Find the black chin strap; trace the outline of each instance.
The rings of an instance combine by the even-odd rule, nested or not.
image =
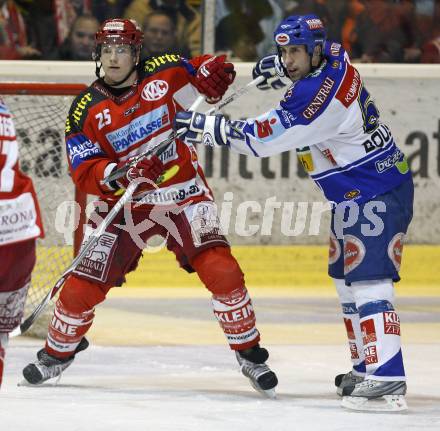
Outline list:
[[[103,64],[99,64],[98,66],[98,60],[95,60],[95,74],[99,80],[100,78],[101,80],[100,72],[102,65]]]

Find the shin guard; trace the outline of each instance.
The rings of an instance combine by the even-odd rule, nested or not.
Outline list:
[[[94,314],[94,310],[88,310],[80,313],[71,311],[64,306],[60,299],[56,304],[53,316],[50,324],[45,349],[49,354],[58,358],[65,358],[74,355],[75,351],[81,340],[93,323]]]
[[[67,280],[59,296],[50,325],[46,345],[46,350],[49,354],[58,358],[65,358],[73,355],[81,340],[91,326],[94,318],[94,307],[105,299],[106,294],[111,286],[102,285],[74,276],[70,276]]]
[[[405,380],[405,374],[401,349],[400,324],[400,319],[393,306],[394,296],[393,284],[391,280],[376,280],[372,281],[358,282],[352,284],[357,306],[359,311],[366,366],[366,378],[385,381],[394,381]]]
[[[346,286],[344,279],[333,279],[335,284],[341,305],[344,324],[345,324],[353,369],[353,374],[361,376],[365,374],[364,352],[359,314],[354,298],[351,291],[351,286]]]
[[[253,347],[259,342],[260,336],[256,326],[256,321],[252,303],[245,285],[244,276],[237,261],[232,255],[229,247],[214,247],[201,252],[191,263],[203,283],[212,294],[212,304],[214,313],[223,331],[232,350],[241,350]]]
[[[405,380],[405,374],[401,349],[400,330],[400,320],[391,303],[384,300],[375,301],[367,303],[359,307],[361,329],[363,338],[366,369],[366,378],[371,378],[377,380],[390,380],[394,381],[401,380]]]
[[[246,288],[242,287],[229,293],[219,294],[212,295],[212,304],[214,313],[220,325],[224,332],[228,342],[232,350],[241,350],[250,348],[256,345],[259,341],[260,335],[256,327],[256,321],[252,303]]]

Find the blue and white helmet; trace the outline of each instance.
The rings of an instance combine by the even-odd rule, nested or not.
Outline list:
[[[305,45],[309,55],[313,55],[314,48],[319,45],[323,45],[326,38],[326,32],[323,24],[320,18],[313,14],[308,15],[298,15],[290,16],[285,19],[279,24],[274,33],[274,39],[278,49],[282,46],[289,45]]]

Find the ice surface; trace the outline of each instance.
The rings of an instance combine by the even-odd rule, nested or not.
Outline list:
[[[277,373],[280,381],[277,400],[265,399],[252,389],[246,378],[240,374],[234,356],[226,346],[94,346],[78,355],[73,365],[67,370],[58,384],[47,383],[39,387],[16,386],[21,379],[21,368],[33,359],[42,342],[13,339],[7,353],[6,375],[0,396],[0,429],[15,431],[131,430],[184,431],[282,431],[286,430],[323,431],[366,430],[370,431],[440,430],[440,344],[412,344],[405,347],[409,392],[407,398],[409,409],[406,413],[362,413],[347,411],[341,408],[333,386],[334,375],[347,370],[346,346],[342,345],[282,345],[270,346],[271,357],[269,363]]]

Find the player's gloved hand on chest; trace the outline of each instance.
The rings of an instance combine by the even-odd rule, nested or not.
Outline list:
[[[227,145],[226,128],[226,121],[224,117],[220,115],[205,115],[197,112],[185,111],[181,111],[176,114],[173,124],[173,127],[177,134],[183,134],[178,138],[189,144],[197,144],[202,143],[209,146],[222,145]]]
[[[236,75],[233,64],[225,61],[227,56],[222,55],[220,56],[215,56],[209,59],[202,64],[197,71],[195,85],[198,91],[206,96],[207,96],[207,102],[212,104],[216,103],[220,100],[234,80]]]
[[[164,171],[164,165],[160,159],[155,154],[149,158],[141,159],[136,165],[129,168],[124,177],[122,177],[116,181],[118,187],[126,189],[131,182],[135,180],[139,180],[139,185],[135,195],[153,189],[155,183],[158,178]],[[117,168],[118,169],[130,162],[127,162],[122,162],[118,163]]]
[[[284,68],[280,62],[280,59],[278,55],[268,55],[258,60],[252,71],[253,79],[262,76],[266,79],[256,86],[262,90],[275,89],[279,89],[284,87],[288,84],[282,79],[285,75]]]

